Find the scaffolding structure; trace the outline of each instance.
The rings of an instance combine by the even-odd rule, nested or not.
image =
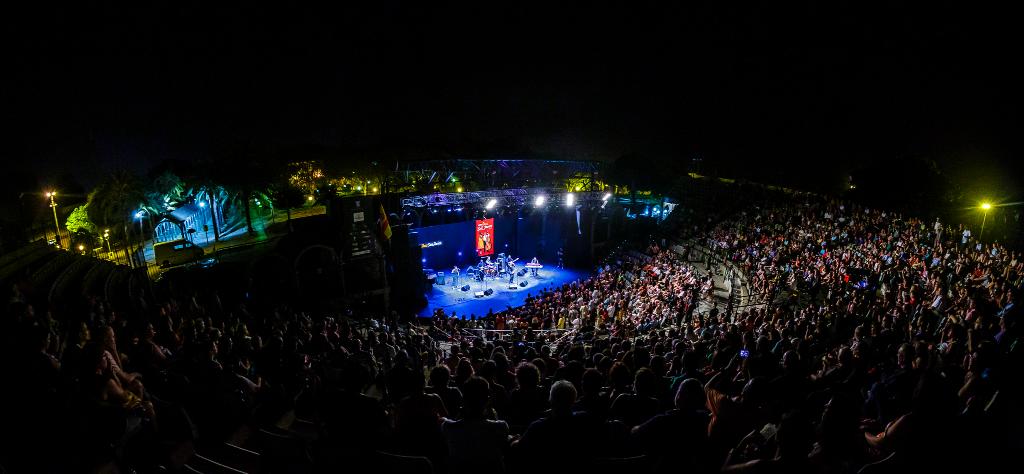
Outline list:
[[[531,205],[535,204],[537,197],[543,197],[543,205],[565,205],[571,193],[574,204],[579,204],[600,201],[604,199],[604,193],[600,191],[592,191],[570,192],[563,188],[519,188],[497,189],[456,193],[436,193],[406,197],[401,199],[401,207],[421,208],[443,206],[468,206],[485,205],[493,199],[496,207],[511,207]]]

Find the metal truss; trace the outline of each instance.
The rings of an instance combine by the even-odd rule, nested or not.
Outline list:
[[[436,193],[402,198],[401,203],[403,207],[421,208],[439,206],[464,206],[484,205],[492,199],[497,199],[496,206],[500,207],[533,205],[537,196],[545,196],[545,205],[554,204],[564,205],[569,194],[564,187],[544,187],[542,188],[519,188],[497,189],[457,193]],[[575,203],[581,203],[599,201],[603,200],[603,193],[599,191],[581,191],[572,193]]]

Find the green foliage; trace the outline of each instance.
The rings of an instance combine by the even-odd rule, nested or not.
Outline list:
[[[303,206],[306,202],[306,194],[300,189],[287,183],[277,183],[270,188],[270,197],[273,201],[275,207],[288,209]]]
[[[111,174],[98,185],[89,195],[87,207],[87,214],[91,222],[107,227],[117,224],[121,224],[125,233],[133,214],[142,204],[145,198],[142,185],[138,177],[126,171],[119,171]]]
[[[97,229],[89,217],[87,208],[87,204],[75,208],[68,217],[65,225],[68,231],[74,234],[77,234],[83,232],[90,234],[96,234]]]

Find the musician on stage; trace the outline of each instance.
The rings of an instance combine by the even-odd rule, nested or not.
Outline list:
[[[514,283],[515,273],[515,262],[519,259],[517,258],[515,259],[509,259],[507,264],[510,277],[509,283],[510,285]]]
[[[530,269],[531,270],[531,274],[534,278],[538,276],[538,268],[535,267]],[[531,261],[530,263],[534,265],[539,265],[539,261],[537,257],[534,257]]]
[[[452,278],[453,286],[457,287],[459,282],[458,283],[460,272],[460,270],[457,264],[456,266],[454,266],[451,273],[452,273]]]

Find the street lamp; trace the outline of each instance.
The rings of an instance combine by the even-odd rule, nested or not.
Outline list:
[[[108,258],[113,261],[112,248],[111,250],[110,239],[110,230],[109,228],[104,230],[103,238],[106,242],[106,244],[108,251]]]
[[[985,226],[987,219],[987,212],[991,209],[992,205],[987,202],[983,202],[980,206],[983,211],[983,222],[981,230],[979,236],[979,240],[981,240],[984,234]]]
[[[55,224],[55,241],[58,247],[61,247],[60,228],[56,210],[57,205],[55,201],[55,196],[58,194],[54,191],[49,191],[44,194],[50,201],[50,207],[52,207]]]

